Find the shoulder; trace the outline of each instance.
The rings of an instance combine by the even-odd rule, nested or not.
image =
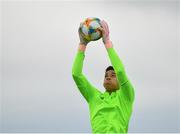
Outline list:
[[[98,89],[97,88],[93,88],[93,92],[92,96],[88,97],[90,98],[90,102],[98,100],[96,99],[102,95],[104,94]]]

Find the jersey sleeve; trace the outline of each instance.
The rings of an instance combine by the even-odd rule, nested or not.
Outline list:
[[[121,60],[116,52],[113,47],[109,48],[108,47],[107,51],[112,65],[116,74],[116,76],[118,80],[119,84],[121,87],[122,91],[124,95],[128,100],[133,101],[134,99],[134,89],[130,81],[127,76],[124,66]]]
[[[72,69],[72,76],[80,92],[86,100],[89,103],[97,93],[100,93],[100,91],[95,88],[88,80],[82,72],[83,66],[83,62],[85,57],[85,53],[82,51],[78,50],[78,51],[75,58]]]

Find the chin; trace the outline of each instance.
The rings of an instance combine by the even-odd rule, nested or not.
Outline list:
[[[110,91],[111,92],[116,90],[116,89],[112,87],[114,86],[109,85],[104,85],[104,89],[105,87],[106,91]]]
[[[110,89],[106,88],[107,91],[111,91],[111,92],[116,90],[114,89]]]

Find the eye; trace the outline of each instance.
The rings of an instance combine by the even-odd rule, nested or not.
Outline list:
[[[115,77],[115,75],[111,75],[111,77]]]

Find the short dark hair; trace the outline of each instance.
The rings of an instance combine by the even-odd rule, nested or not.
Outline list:
[[[106,72],[110,70],[114,70],[113,66],[108,66],[105,71]]]

